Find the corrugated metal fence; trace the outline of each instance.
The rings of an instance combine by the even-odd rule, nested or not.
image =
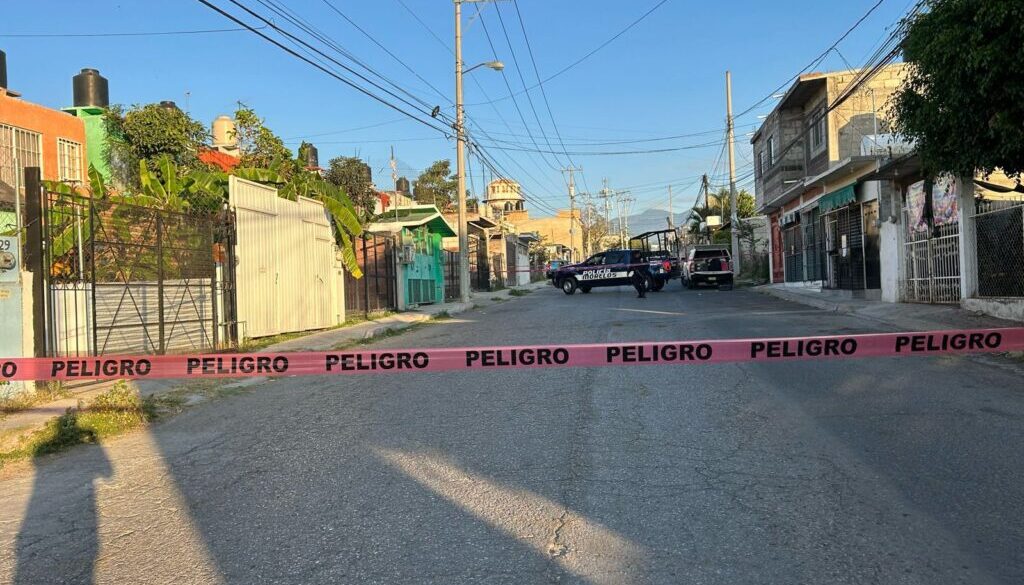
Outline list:
[[[239,335],[243,338],[264,337],[283,333],[327,328],[340,322],[343,283],[336,255],[332,227],[321,202],[301,197],[295,202],[278,197],[276,189],[232,176],[229,185],[230,203],[235,212],[237,238],[236,249],[236,277]]]

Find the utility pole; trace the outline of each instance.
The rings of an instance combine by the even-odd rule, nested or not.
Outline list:
[[[457,155],[458,221],[459,267],[459,287],[460,301],[467,304],[470,300],[468,249],[468,238],[465,164],[465,136],[463,102],[463,61],[462,57],[461,0],[455,0],[455,70]]]
[[[570,242],[570,262],[576,261],[574,257],[575,247],[575,239],[574,235],[575,229],[575,193],[574,172],[583,169],[579,168],[575,168],[571,165],[562,171],[568,172],[568,189],[570,204],[569,230]]]
[[[671,183],[668,187],[668,212],[669,210],[668,221],[669,229],[674,229],[674,218],[672,200],[672,187]]]
[[[730,197],[731,211],[730,215],[731,251],[734,272],[738,275],[741,271],[740,262],[738,232],[739,227],[736,184],[736,177],[734,153],[734,123],[732,109],[731,73],[726,71],[727,130],[728,134],[728,151],[730,186]]]

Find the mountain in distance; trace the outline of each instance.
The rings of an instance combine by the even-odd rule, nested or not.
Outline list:
[[[669,228],[667,220],[669,214],[667,210],[659,209],[648,209],[640,213],[630,215],[625,223],[629,230],[631,236],[650,231],[664,230]],[[689,210],[674,213],[674,225],[678,227],[684,224],[689,214]],[[613,229],[617,229],[618,223],[617,218],[613,218],[612,223]]]

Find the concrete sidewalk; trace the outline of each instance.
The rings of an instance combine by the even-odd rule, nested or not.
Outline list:
[[[1010,321],[964,310],[958,305],[898,303],[836,297],[828,291],[802,287],[785,287],[777,285],[764,285],[751,288],[751,290],[778,298],[828,311],[851,314],[886,324],[895,328],[911,331],[918,330],[976,328],[1017,327],[1021,326],[1020,322]]]
[[[470,303],[457,302],[425,305],[415,309],[344,327],[316,332],[266,347],[255,353],[309,351],[326,351],[393,332],[400,331],[431,320],[443,315],[453,316],[477,308],[481,308],[518,298],[511,293],[516,290],[536,290],[551,285],[545,281],[498,291],[485,291],[474,293]],[[73,396],[55,401],[36,405],[0,418],[0,449],[15,445],[20,438],[44,426],[49,420],[62,415],[70,408],[77,408],[80,402],[87,404],[95,397],[107,391],[116,381],[105,381],[77,389]],[[165,380],[139,380],[131,383],[143,397],[165,394],[182,388],[183,380],[169,379]],[[226,386],[241,387],[263,383],[268,378],[260,377],[240,380],[226,379],[221,382]]]

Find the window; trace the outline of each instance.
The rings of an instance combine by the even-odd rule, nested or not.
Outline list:
[[[0,184],[11,186],[20,185],[19,190],[23,193],[23,184],[24,169],[28,167],[42,167],[41,144],[41,135],[38,133],[6,125],[0,124]]]
[[[60,181],[77,182],[82,181],[81,150],[81,146],[79,143],[64,139],[58,139],[58,172]]]
[[[765,153],[762,149],[757,155],[758,166],[757,168],[759,176],[763,176],[765,169]]]
[[[774,136],[770,136],[767,141],[767,157],[768,167],[771,168],[775,163],[775,141]]]
[[[824,105],[818,105],[812,112],[808,120],[808,124],[810,128],[809,145],[810,143],[810,152],[812,156],[821,152],[825,149],[826,143],[826,123],[827,117]]]

